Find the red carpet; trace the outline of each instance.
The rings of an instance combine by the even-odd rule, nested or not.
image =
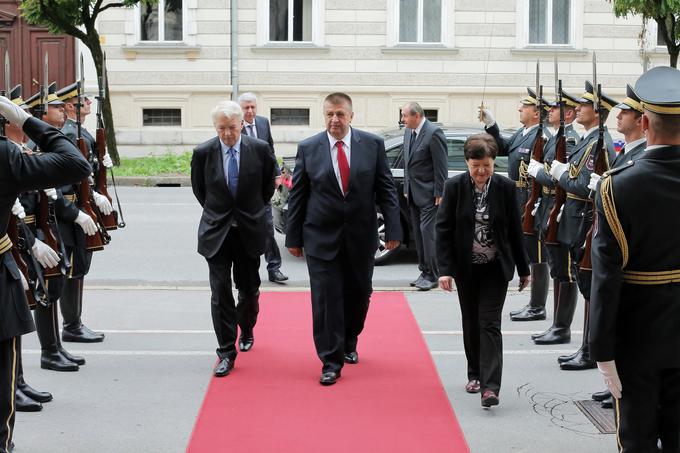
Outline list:
[[[442,386],[423,338],[402,293],[374,293],[365,329],[359,340],[359,365],[345,365],[337,385],[323,388],[318,382],[321,366],[314,349],[311,328],[311,305],[309,293],[264,293],[261,299],[260,317],[255,332],[256,343],[252,351],[238,354],[235,369],[225,378],[212,378],[187,450],[191,453],[305,453],[309,452],[342,453],[436,453],[469,452],[468,447]]]

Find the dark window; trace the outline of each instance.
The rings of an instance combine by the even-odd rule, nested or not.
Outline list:
[[[666,45],[666,41],[664,37],[659,28],[657,28],[657,41],[656,45],[659,46],[665,47]]]
[[[312,4],[313,0],[269,0],[269,41],[275,41],[312,42]]]
[[[181,126],[181,109],[143,109],[143,126]]]
[[[271,125],[309,125],[309,120],[310,110],[306,108],[272,108],[270,112]]]
[[[571,4],[571,0],[530,0],[529,5],[529,19],[528,23],[529,31],[529,44],[560,45],[569,44],[570,38],[570,29],[571,23],[570,18]]]
[[[159,0],[158,3],[151,4],[143,3],[140,4],[140,28],[142,41],[182,41],[183,37],[183,15],[182,0]]]
[[[447,137],[448,159],[448,166],[449,170],[466,170],[467,168],[464,155],[463,147],[465,140],[459,138],[455,138]]]
[[[441,0],[399,0],[399,43],[437,43],[441,42],[442,9]]]
[[[438,122],[438,110],[436,109],[424,109],[424,114],[425,118],[432,122]]]

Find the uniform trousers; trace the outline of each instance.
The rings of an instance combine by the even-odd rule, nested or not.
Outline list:
[[[0,453],[5,453],[9,451],[9,446],[11,442],[15,421],[15,397],[16,387],[18,351],[19,345],[16,337],[9,339],[0,341]]]
[[[481,391],[490,390],[498,394],[501,386],[503,360],[501,326],[501,317],[508,286],[508,282],[503,275],[500,262],[498,260],[485,264],[472,264],[468,273],[454,277],[458,293],[462,316],[464,348],[468,365],[468,380],[480,380]]]
[[[252,330],[256,323],[259,310],[258,294],[261,281],[259,275],[260,258],[251,256],[247,253],[248,245],[244,243],[238,228],[232,226],[229,231],[218,253],[207,261],[209,269],[209,278],[211,289],[211,312],[213,324],[218,343],[217,354],[220,359],[227,358],[234,360],[237,354],[235,345],[237,334],[237,325],[241,326],[242,330]],[[232,291],[232,266],[233,268],[233,281],[239,293],[239,304],[237,308]]]
[[[547,262],[548,258],[543,242],[538,234],[534,234],[530,235],[524,234],[524,244],[529,260],[529,264],[535,264],[540,263]]]
[[[334,259],[326,260],[306,254],[307,265],[310,279],[312,302],[313,326],[314,343],[319,357],[323,364],[322,372],[338,371],[344,366],[344,353],[356,351],[359,333],[363,330],[372,291],[372,279],[374,264],[374,254],[360,256],[350,255],[345,244]]]
[[[550,269],[551,278],[558,280],[560,282],[572,282],[576,281],[576,269],[570,253],[570,250],[568,246],[560,243],[553,245],[546,245],[547,256]]]

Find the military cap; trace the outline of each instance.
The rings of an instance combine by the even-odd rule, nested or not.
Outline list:
[[[640,76],[635,85],[634,91],[642,102],[642,107],[646,110],[656,113],[674,115],[680,115],[680,71],[674,68],[664,66],[660,66],[651,69]]]
[[[562,93],[562,103],[566,106],[570,107],[574,107],[574,108],[578,106],[580,102],[580,98],[574,96],[570,94],[563,90]],[[555,100],[549,104],[551,108],[552,107],[558,107],[558,102]]]
[[[538,101],[538,97],[533,89],[529,88],[527,88],[527,95],[523,98],[522,98],[520,102],[524,105],[533,105],[538,106],[539,102]]]
[[[22,96],[22,86],[23,85],[19,84],[10,90],[10,91],[8,95],[9,99],[15,104],[20,106],[25,103],[24,102],[24,101],[21,96]]]
[[[76,97],[78,95],[79,81],[69,85],[59,90],[56,94],[61,101],[65,101],[72,98]]]
[[[52,82],[48,87],[48,104],[51,105],[59,105],[64,104],[62,100],[61,101],[57,95],[57,87],[56,82]]]
[[[593,104],[594,98],[594,93],[595,89],[590,81],[585,81],[585,92],[579,100],[579,103],[584,104]],[[612,98],[608,96],[602,92],[600,101],[602,106],[608,111],[611,111],[618,102]]]
[[[623,101],[614,107],[624,110],[634,110],[640,113],[643,113],[643,108],[641,102],[639,98],[636,94],[631,86],[628,83],[626,88],[627,96]]]

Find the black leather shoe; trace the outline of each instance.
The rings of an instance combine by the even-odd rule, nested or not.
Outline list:
[[[421,273],[415,280],[410,282],[409,284],[411,287],[415,287],[423,278],[423,273]]]
[[[546,311],[544,307],[534,307],[527,305],[522,309],[516,312],[511,312],[510,317],[512,321],[523,321],[546,320]]]
[[[22,384],[18,384],[17,388],[22,391],[24,395],[40,403],[44,403],[52,401],[53,397],[51,393],[39,391],[34,389],[26,383],[24,381]]]
[[[564,362],[560,363],[560,369],[565,370],[577,371],[580,370],[592,369],[597,367],[596,362],[590,359],[588,354],[583,352],[581,349],[579,354],[571,360]]]
[[[84,325],[81,324],[78,328],[64,328],[62,332],[62,341],[69,342],[92,343],[103,342],[105,337],[104,333],[99,332],[95,332],[91,330]]]
[[[358,353],[356,351],[353,351],[345,353],[344,358],[344,362],[348,364],[357,364],[359,361]]]
[[[277,269],[278,270],[273,270],[268,272],[269,276],[269,281],[279,283],[285,281],[289,279],[289,277],[284,274],[279,270]]]
[[[84,357],[74,355],[65,350],[63,347],[59,347],[59,352],[68,360],[77,364],[81,366],[86,364],[86,361]]]
[[[219,362],[215,367],[213,371],[215,377],[223,377],[228,375],[234,366],[234,360],[227,358],[222,358]]]
[[[254,337],[252,333],[249,334],[251,335],[248,335],[242,334],[239,339],[239,350],[242,352],[247,352],[252,349],[254,342]]]
[[[341,372],[339,371],[335,372],[331,371],[326,371],[328,372],[322,372],[321,376],[319,381],[321,385],[328,386],[335,384],[340,377],[341,376]]]
[[[538,345],[542,345],[563,344],[570,343],[571,339],[571,333],[569,328],[552,328],[551,331],[542,336],[533,339],[534,343]]]
[[[559,364],[572,360],[578,356],[581,351],[581,349],[578,350],[571,354],[558,356],[557,360]]]
[[[70,372],[79,370],[79,365],[69,360],[58,351],[56,352],[42,351],[41,356],[41,368],[61,372]]]
[[[21,412],[36,412],[42,410],[42,404],[36,401],[24,394],[21,390],[17,388],[16,391],[15,401],[16,405],[16,411]]]
[[[421,281],[416,283],[415,286],[418,290],[423,291],[427,291],[438,287],[438,282],[435,277],[429,276],[424,276],[421,280]]]
[[[612,409],[613,407],[613,398],[611,395],[610,397],[606,399],[601,402],[601,407],[605,409]]]
[[[595,401],[601,402],[607,399],[612,397],[611,393],[608,389],[603,391],[593,393],[591,398]]]

